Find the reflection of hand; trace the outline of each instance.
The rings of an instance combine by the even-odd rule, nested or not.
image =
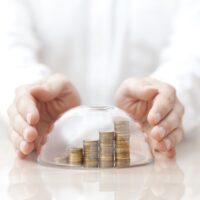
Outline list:
[[[42,179],[35,163],[32,163],[17,159],[16,159],[12,169],[9,174],[9,185],[8,192],[11,200],[32,200],[41,199],[50,200],[52,199],[47,189],[46,189]]]
[[[117,90],[116,101],[118,106],[126,111],[136,120],[143,126],[143,124],[149,124],[153,127],[150,133],[150,135],[156,142],[153,143],[153,148],[162,152],[167,152],[168,157],[173,157],[175,154],[175,148],[176,144],[182,140],[183,134],[182,121],[184,110],[184,108],[178,99],[176,95],[175,89],[171,86],[165,83],[152,79],[148,78],[144,79],[140,79],[130,78],[123,82],[118,91]]]
[[[156,152],[155,157],[155,163],[154,168],[149,179],[147,188],[144,192],[140,200],[147,200],[145,199],[154,200],[180,200],[182,197],[184,193],[185,187],[183,183],[184,179],[184,175],[175,160],[171,159],[170,160],[165,157],[161,154]]]
[[[80,104],[80,99],[78,94],[76,90],[72,84],[62,75],[57,74],[51,76],[32,85],[27,85],[20,87],[16,90],[16,94],[15,99],[13,103],[8,110],[9,120],[10,118],[11,132],[10,137],[17,150],[19,151],[19,157],[23,158],[26,155],[30,154],[34,150],[39,151],[42,144],[45,143],[47,135],[53,125],[53,124],[60,115],[67,110]]]

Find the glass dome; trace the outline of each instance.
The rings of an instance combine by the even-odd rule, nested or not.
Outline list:
[[[98,106],[94,107],[80,106],[67,111],[56,123],[54,128],[48,137],[47,143],[43,146],[38,158],[38,162],[42,164],[76,169],[101,168],[121,168],[130,167],[147,164],[152,161],[152,157],[148,142],[145,140],[145,136],[139,129],[137,123],[132,120],[129,115],[117,107],[107,106]]]

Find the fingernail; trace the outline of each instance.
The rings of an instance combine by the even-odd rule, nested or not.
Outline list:
[[[26,118],[28,123],[31,124],[32,118],[32,114],[30,113],[28,113]]]
[[[171,149],[171,141],[169,139],[165,139],[164,142],[168,151],[169,150]]]
[[[159,121],[160,123],[161,117],[160,113],[155,113],[153,118],[154,120],[154,122],[156,125]]]

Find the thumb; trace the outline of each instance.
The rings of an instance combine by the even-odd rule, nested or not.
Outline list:
[[[58,94],[56,91],[51,91],[45,86],[34,86],[31,90],[31,92],[30,90],[32,96],[33,96],[38,100],[43,102],[47,102],[52,100],[56,98]]]
[[[133,95],[135,92],[135,95],[139,100],[148,101],[152,100],[158,93],[158,90],[155,88],[151,86],[144,86],[141,88],[137,88],[134,93],[134,91],[133,90]]]
[[[31,89],[31,94],[37,99],[44,102],[47,102],[64,95],[70,93],[73,89],[71,83],[61,75],[54,75],[50,77],[41,85],[33,86]]]

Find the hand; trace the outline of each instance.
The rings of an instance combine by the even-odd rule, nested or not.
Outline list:
[[[72,84],[62,75],[58,74],[51,76],[36,83],[32,85],[25,85],[17,88],[14,102],[12,104],[8,109],[8,113],[10,124],[10,137],[12,142],[16,148],[19,157],[23,158],[30,153],[35,150],[39,153],[41,146],[47,141],[47,135],[50,131],[53,126],[54,122],[59,118],[62,113],[73,107],[80,105],[80,98],[78,93]]]
[[[148,123],[152,128],[149,135],[153,145],[153,149],[161,152],[165,152],[168,157],[174,157],[176,153],[175,149],[176,145],[182,140],[184,131],[182,125],[182,120],[184,113],[184,107],[177,98],[175,89],[171,86],[165,83],[149,78],[143,79],[139,79],[131,78],[124,81],[117,92],[116,97],[116,102],[118,106],[130,114],[134,119],[140,123],[142,128],[144,129]]]

